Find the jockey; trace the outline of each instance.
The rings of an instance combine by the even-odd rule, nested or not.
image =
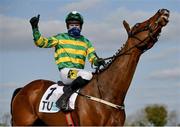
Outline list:
[[[87,57],[90,63],[96,66],[99,66],[104,64],[104,60],[102,58],[98,58],[95,52],[95,50],[90,41],[82,35],[81,34],[82,27],[83,23],[83,18],[80,13],[79,13],[75,11],[71,11],[67,16],[65,20],[68,32],[66,33],[61,33],[51,37],[47,38],[43,37],[40,32],[38,28],[38,24],[40,16],[34,17],[30,19],[30,23],[32,27],[34,40],[35,45],[41,48],[50,48],[54,47],[55,49],[55,55],[54,53],[55,61],[56,63],[60,72],[60,76],[62,80],[63,83],[68,85],[68,87],[64,90],[64,94],[60,97],[56,103],[57,107],[59,107],[62,111],[66,111],[69,110],[67,103],[70,97],[75,91],[84,86],[92,79],[92,73],[84,70],[85,61],[86,57]]]

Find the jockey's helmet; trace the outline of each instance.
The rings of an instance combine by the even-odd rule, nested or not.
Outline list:
[[[77,21],[80,23],[81,27],[82,27],[84,20],[83,22],[83,17],[82,16],[79,12],[75,11],[71,11],[73,12],[70,12],[67,16],[65,20],[67,27],[68,29],[68,25],[70,22]]]

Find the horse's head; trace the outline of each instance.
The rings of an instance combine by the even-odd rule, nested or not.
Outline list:
[[[123,23],[126,30],[129,36],[129,38],[134,39],[136,40],[134,42],[133,40],[133,45],[137,47],[139,49],[143,51],[150,49],[155,43],[158,39],[158,37],[161,31],[162,27],[163,27],[167,24],[169,20],[168,21],[169,15],[169,10],[165,9],[159,9],[157,13],[146,21],[142,22],[143,23],[139,23],[135,24],[130,30],[129,24],[125,21]]]

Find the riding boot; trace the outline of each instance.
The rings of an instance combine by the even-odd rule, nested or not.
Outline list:
[[[86,85],[89,81],[90,80],[86,80],[80,77],[77,78],[72,82],[70,86],[66,86],[68,87],[64,89],[64,94],[57,100],[56,105],[57,107],[61,109],[61,110],[65,112],[65,111],[69,111],[68,101],[70,97],[74,92],[80,88],[81,88]]]

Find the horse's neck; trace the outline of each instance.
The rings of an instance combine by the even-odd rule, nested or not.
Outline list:
[[[134,48],[132,49],[124,55],[117,57],[113,63],[109,66],[109,68],[100,74],[99,77],[101,79],[100,84],[103,98],[112,102],[117,103],[123,103],[125,96],[130,85],[132,79],[138,62],[141,54],[140,50],[136,49],[138,48]],[[133,40],[129,39],[128,40],[123,50],[121,51],[123,52],[127,50],[133,46]]]

